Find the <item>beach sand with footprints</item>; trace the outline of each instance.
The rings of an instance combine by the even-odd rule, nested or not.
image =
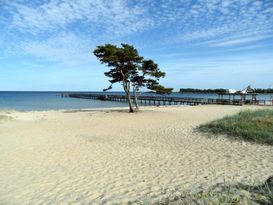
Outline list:
[[[259,109],[259,107],[237,106],[222,106],[213,105],[209,106],[153,107],[145,107],[138,113],[131,114],[124,108],[118,109],[63,111],[26,112],[8,111],[0,111],[0,205],[55,204],[126,204],[130,201],[147,200],[153,202],[181,195],[184,191],[209,187],[224,180],[231,183],[261,181],[273,174],[273,147],[246,142],[230,140],[224,136],[212,137],[196,132],[195,127],[206,122],[247,109]]]

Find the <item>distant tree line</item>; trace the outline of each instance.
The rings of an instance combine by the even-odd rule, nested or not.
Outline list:
[[[256,93],[273,93],[273,88],[261,89],[263,88],[255,88],[254,91]]]
[[[227,89],[221,89],[223,88],[215,89],[202,89],[186,88],[181,88],[179,92],[184,93],[226,93],[227,91]]]
[[[186,88],[182,88],[178,91],[181,93],[226,93],[228,89],[221,88],[213,89],[202,89]],[[254,88],[254,92],[257,93],[273,93],[273,88],[261,89],[263,88]]]

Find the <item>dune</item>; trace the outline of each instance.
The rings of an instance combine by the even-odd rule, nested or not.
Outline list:
[[[234,114],[245,109],[261,109],[254,106],[222,106],[213,105],[209,106],[153,107],[144,107],[141,112],[133,114],[128,113],[126,109],[119,109],[29,112],[18,112],[14,111],[8,114],[14,120],[6,120],[0,124],[0,204],[10,205],[17,204],[23,205],[36,204],[125,204],[139,200],[147,200],[154,202],[180,195],[186,190],[199,189],[204,189],[214,184],[225,181],[231,183],[241,182],[246,183],[263,181],[269,176],[273,174],[273,147],[271,146],[231,140],[223,136],[215,136],[209,137],[195,131],[196,126],[224,116]]]

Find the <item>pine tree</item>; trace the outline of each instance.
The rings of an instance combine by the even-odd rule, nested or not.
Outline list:
[[[110,78],[109,82],[112,84],[106,89],[104,91],[111,89],[114,83],[121,83],[125,92],[126,97],[128,101],[130,113],[139,109],[138,100],[138,96],[137,94],[141,87],[145,87],[148,89],[153,90],[159,93],[172,93],[172,88],[166,88],[159,84],[159,78],[165,77],[165,73],[161,71],[158,67],[158,65],[151,60],[144,60],[144,58],[138,54],[138,52],[133,46],[126,44],[121,44],[121,48],[111,44],[106,44],[96,48],[93,53],[99,59],[102,64],[105,64],[110,67],[110,71],[103,73]],[[130,91],[133,86],[133,97],[135,105],[135,110],[132,103]]]

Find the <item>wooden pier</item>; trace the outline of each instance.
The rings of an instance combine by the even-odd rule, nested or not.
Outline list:
[[[159,96],[155,95],[153,96],[141,95],[138,97],[138,101],[140,104],[151,105],[202,105],[211,104],[234,105],[241,105],[245,104],[256,105],[273,105],[273,102],[268,100],[269,101],[263,100],[257,100],[236,99],[232,98],[226,99],[221,98],[217,99],[209,98],[191,98],[179,97]],[[127,102],[127,99],[125,95],[111,95],[105,94],[105,95],[93,93],[67,93],[61,95],[64,97],[81,98],[86,99],[101,100],[108,101]],[[134,100],[132,95],[132,101]]]

